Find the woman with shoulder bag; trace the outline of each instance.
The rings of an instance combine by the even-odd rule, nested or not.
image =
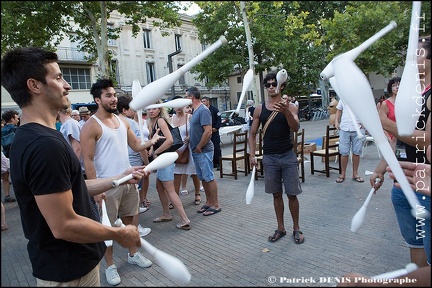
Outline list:
[[[172,221],[172,217],[170,213],[169,204],[171,202],[182,220],[176,225],[177,229],[190,230],[191,228],[190,221],[187,216],[179,196],[175,191],[174,182],[174,169],[176,164],[174,163],[165,168],[157,170],[156,179],[156,187],[163,210],[163,215],[154,219],[155,223]],[[173,140],[170,130],[167,112],[164,108],[154,108],[150,109],[147,109],[149,130],[151,134],[149,135],[152,137],[159,127],[161,132],[165,136],[165,141],[161,144],[157,143],[153,145],[149,152],[149,157],[154,159],[171,147]],[[161,104],[161,101],[156,102]]]
[[[176,163],[174,174],[174,182],[176,193],[179,194],[180,192],[180,186],[182,186],[181,194],[185,195],[189,194],[186,188],[186,183],[182,184],[182,176],[185,175],[187,176],[190,175],[193,181],[195,190],[195,205],[199,205],[201,203],[200,186],[200,181],[196,174],[195,167],[190,146],[189,145],[189,136],[190,122],[191,114],[185,112],[185,107],[180,108],[174,108],[175,113],[172,117],[172,126],[179,128],[183,141],[186,144],[178,150],[180,153],[188,149],[188,162],[184,164]]]

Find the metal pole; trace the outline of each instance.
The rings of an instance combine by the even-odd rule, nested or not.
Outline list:
[[[180,49],[168,55],[168,61],[169,73],[171,74],[173,72],[172,59],[173,56],[182,52],[182,50]],[[172,98],[175,96],[175,88],[174,84],[171,88],[171,92]]]

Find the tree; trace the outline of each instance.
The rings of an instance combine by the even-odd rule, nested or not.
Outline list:
[[[98,60],[99,77],[110,77],[109,64],[108,39],[118,39],[121,27],[112,27],[107,25],[107,20],[114,11],[125,17],[125,25],[132,26],[133,37],[137,35],[140,30],[139,23],[144,23],[151,18],[154,26],[160,27],[163,36],[168,33],[167,28],[180,26],[178,11],[185,5],[177,1],[85,1],[81,2],[75,1],[32,1],[17,2],[9,1],[3,1],[1,5],[2,27],[2,55],[6,49],[22,46],[38,46],[53,50],[66,35],[73,41],[80,43],[78,47],[79,51],[85,51],[95,56],[91,60]]]
[[[274,68],[278,69],[285,68],[290,76],[285,92],[294,95],[310,94],[308,86],[317,84],[320,69],[325,66],[322,55],[325,51],[319,46],[310,45],[311,41],[306,41],[303,35],[308,33],[311,29],[307,25],[318,22],[321,16],[331,16],[337,8],[344,7],[338,2],[328,2],[324,1],[318,2],[287,2],[247,1],[246,5],[247,15],[251,32],[255,59],[255,72],[260,73]],[[209,78],[209,86],[216,85],[233,73],[233,67],[239,67],[242,77],[249,67],[245,32],[241,12],[237,2],[213,2],[201,1],[197,3],[202,10],[193,21],[199,31],[200,39],[203,42],[215,41],[219,35],[224,34],[229,43],[194,67],[194,71],[200,72],[201,77]],[[319,14],[304,12],[301,7],[306,7],[312,11],[319,11]],[[212,67],[215,62],[218,68]]]

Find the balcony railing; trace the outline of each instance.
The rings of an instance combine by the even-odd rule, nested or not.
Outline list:
[[[57,47],[57,52],[56,52],[59,58],[59,60],[68,61],[83,61],[87,62],[86,58],[87,56],[87,58],[93,56],[89,53],[85,52],[79,52],[77,48],[67,47]]]

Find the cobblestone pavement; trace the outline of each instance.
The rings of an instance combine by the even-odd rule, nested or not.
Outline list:
[[[153,224],[152,219],[161,215],[162,211],[155,187],[154,176],[152,174],[148,196],[152,203],[148,211],[140,215],[140,224],[144,227],[149,227],[153,230],[145,239],[160,250],[177,257],[187,266],[192,276],[190,283],[186,285],[173,282],[155,262],[151,268],[142,268],[127,263],[127,250],[114,243],[114,259],[122,280],[119,286],[147,286],[151,287],[168,286],[198,286],[207,287],[236,286],[276,286],[332,287],[334,279],[350,270],[370,276],[402,268],[410,262],[409,253],[400,234],[390,199],[391,182],[387,178],[382,188],[370,201],[363,226],[356,234],[350,231],[351,219],[364,202],[370,190],[369,176],[365,176],[365,171],[373,171],[379,160],[376,148],[371,144],[366,155],[361,159],[359,173],[365,180],[364,184],[351,180],[351,162],[348,166],[346,180],[340,184],[335,183],[338,173],[333,171],[328,179],[323,173],[311,175],[309,160],[305,166],[306,181],[302,185],[303,193],[299,195],[300,209],[300,226],[306,241],[300,245],[294,243],[292,233],[292,222],[287,204],[284,213],[287,236],[272,244],[266,239],[277,229],[272,197],[264,192],[264,182],[262,178],[255,182],[255,197],[250,205],[245,205],[245,194],[251,175],[240,174],[238,180],[228,176],[219,177],[219,171],[215,171],[222,213],[207,217],[195,212],[199,206],[194,205],[194,192],[181,197],[187,214],[191,221],[192,230],[187,231],[179,230],[175,226],[179,219],[178,213],[171,209],[175,221]],[[19,210],[16,203],[5,203],[7,222],[10,229],[1,233],[1,286],[36,286],[26,248],[27,241],[22,232]],[[306,141],[323,136],[328,120],[301,122]],[[101,260],[101,286],[108,286],[105,277],[105,261]],[[223,144],[223,154],[231,152],[231,144]],[[145,257],[154,260],[152,256],[142,250]],[[188,180],[188,190],[193,189],[192,181]],[[324,164],[318,159],[315,163],[319,166]],[[222,143],[229,143],[226,138]]]

